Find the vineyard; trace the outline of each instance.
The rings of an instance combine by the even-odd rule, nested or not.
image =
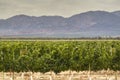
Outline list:
[[[49,72],[53,72],[56,74],[58,74],[63,71],[74,71],[78,72],[83,71],[93,71],[108,70],[119,71],[120,69],[120,41],[0,41],[0,72],[12,72],[10,73],[19,72],[17,73],[24,72],[32,72],[34,73],[39,72],[44,73]]]

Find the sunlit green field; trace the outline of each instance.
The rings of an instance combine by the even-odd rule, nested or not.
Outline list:
[[[77,71],[90,70],[94,71],[106,69],[105,70],[109,69],[112,70],[120,70],[120,41],[116,40],[116,41],[111,40],[107,41],[108,40],[97,41],[93,40],[89,41],[88,40],[78,41],[69,41],[71,40],[65,41],[56,41],[58,40],[52,41],[38,41],[40,40],[34,41],[21,41],[17,40],[19,41],[0,41],[0,71],[10,72],[11,71],[19,72],[24,71],[40,72],[44,73],[46,72],[53,71],[56,73],[58,73],[62,71],[70,70]]]
[[[118,40],[1,40],[0,43],[0,80],[3,80],[8,79],[7,76],[11,76],[12,74],[12,78],[10,77],[11,79],[18,80],[25,79],[26,75],[29,75],[28,79],[25,80],[38,80],[36,79],[45,80],[50,80],[54,79],[57,80],[59,76],[61,79],[58,80],[67,80],[73,78],[73,80],[85,80],[82,78],[86,77],[86,79],[90,79],[91,78],[92,77],[96,78],[95,80],[99,79],[103,77],[105,78],[103,79],[110,78],[108,79],[113,78],[117,80],[118,77],[118,80],[119,80],[120,76],[115,75],[118,74],[119,74],[120,66],[120,41]],[[59,74],[60,75],[55,75],[55,77],[52,76],[54,76],[53,71],[55,74]],[[44,79],[40,79],[40,76],[43,78]],[[24,73],[24,79],[22,76]],[[30,72],[31,73],[26,73],[26,72]],[[91,76],[90,78],[90,75],[91,73]],[[30,77],[31,75],[32,77],[32,78]],[[103,76],[106,75],[108,76]],[[36,77],[38,77],[39,75],[39,78]],[[85,74],[84,72],[85,70]],[[74,73],[74,77],[73,75]],[[62,78],[61,76],[62,74]]]

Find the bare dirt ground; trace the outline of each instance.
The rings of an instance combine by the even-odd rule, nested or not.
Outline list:
[[[4,72],[0,72],[0,80],[120,80],[120,71],[115,71],[117,72],[113,71],[109,71],[101,70],[103,71],[92,72],[94,71],[89,72],[91,71],[82,71],[78,72],[72,71],[65,71],[58,74],[54,74],[54,72],[48,72],[44,74],[42,73],[36,72],[38,73],[33,72],[35,73],[29,72],[23,72],[17,73],[15,72],[14,74],[9,72],[3,73]]]

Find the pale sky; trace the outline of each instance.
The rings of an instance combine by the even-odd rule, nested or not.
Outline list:
[[[82,12],[91,11],[99,10],[110,11],[110,12],[113,11],[120,10],[120,0],[0,0],[0,19],[4,19],[15,15],[23,14],[32,16],[36,16],[51,15],[57,15],[67,17],[71,16],[75,14],[78,14]]]

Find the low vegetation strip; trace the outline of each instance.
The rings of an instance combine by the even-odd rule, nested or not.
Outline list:
[[[90,80],[90,79],[93,80],[120,80],[120,71],[114,72],[116,71],[105,70],[101,70],[103,71],[95,71],[97,72],[91,71],[91,74],[89,74],[89,71],[82,71],[78,72],[72,71],[67,71],[61,72],[57,74],[54,74],[54,72],[48,72],[43,74],[43,73],[37,72],[31,73],[33,72],[22,72],[16,73],[15,71],[14,75],[14,79],[12,77],[13,75],[8,72],[4,73],[4,79],[3,78],[3,72],[0,72],[0,80]]]

